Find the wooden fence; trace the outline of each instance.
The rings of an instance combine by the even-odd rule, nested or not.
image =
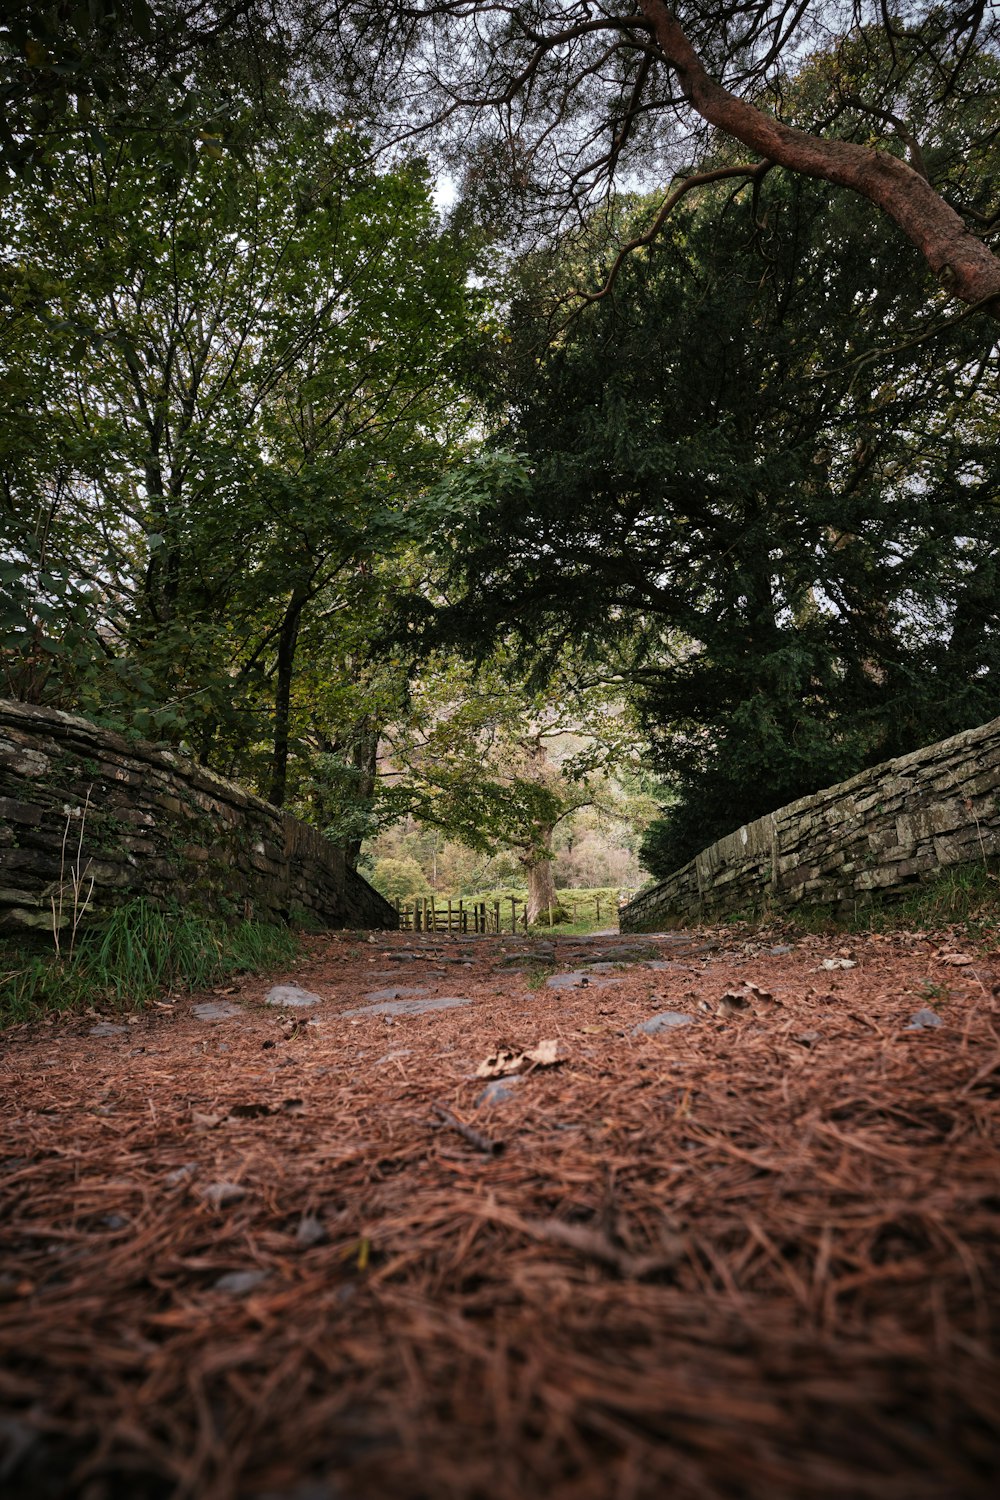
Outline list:
[[[506,931],[514,933],[520,928],[527,930],[527,903],[520,898],[508,897],[502,901],[484,902],[467,902],[462,899],[437,899],[432,896],[401,903],[398,898],[394,903],[399,919],[399,929],[403,931],[488,934]],[[568,903],[574,923],[577,917],[576,902]],[[601,900],[596,899],[596,918],[601,921]]]
[[[403,904],[397,899],[395,905],[399,918],[399,930],[417,932],[484,933],[500,931],[500,902],[494,902],[491,907],[485,902],[466,902],[462,899],[437,902],[434,897],[417,899]]]

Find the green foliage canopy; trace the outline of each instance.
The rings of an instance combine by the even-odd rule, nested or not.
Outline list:
[[[459,382],[463,345],[475,327],[475,297],[466,289],[466,255],[437,220],[421,163],[377,173],[362,142],[319,109],[298,108],[280,93],[228,122],[224,152],[210,140],[180,160],[148,136],[101,144],[75,137],[53,158],[45,180],[23,181],[0,203],[0,377],[7,397],[0,421],[0,507],[11,556],[30,586],[0,577],[4,661],[44,654],[42,668],[11,683],[148,732],[188,741],[205,761],[249,778],[283,801],[289,748],[299,728],[294,683],[308,656],[321,737],[334,741],[347,704],[319,691],[324,665],[355,650],[358,622],[377,613],[386,568],[422,540],[433,519],[422,500],[466,418]],[[76,617],[82,602],[90,618],[82,636]]]
[[[664,873],[739,823],[881,759],[1000,713],[998,358],[959,326],[945,340],[908,342],[873,361],[869,349],[917,316],[917,296],[892,269],[902,246],[863,205],[841,199],[832,207],[814,184],[774,177],[753,200],[716,189],[712,214],[681,212],[652,251],[623,265],[615,289],[538,354],[537,305],[575,271],[544,262],[528,269],[513,315],[514,340],[508,368],[506,437],[521,464],[466,473],[481,498],[456,546],[452,569],[467,593],[438,626],[493,631],[514,619],[529,640],[555,622],[582,640],[634,635],[642,652],[633,670],[657,770],[678,799],[648,847],[653,869]],[[639,230],[652,210],[640,202],[632,210]]]

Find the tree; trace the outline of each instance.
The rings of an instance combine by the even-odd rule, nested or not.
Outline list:
[[[53,155],[70,146],[112,147],[141,140],[147,149],[179,162],[200,144],[221,152],[228,121],[251,105],[264,111],[275,85],[288,83],[289,33],[276,23],[270,0],[241,0],[240,5],[216,4],[211,0],[88,0],[85,5],[56,0],[6,0],[0,15],[0,179],[47,179]]]
[[[79,674],[61,677],[69,701],[190,743],[205,762],[250,778],[278,804],[285,800],[296,674],[305,644],[315,653],[333,650],[345,616],[372,611],[386,561],[423,535],[422,491],[438,471],[463,413],[457,370],[475,299],[464,286],[466,258],[437,220],[421,163],[379,174],[360,140],[320,110],[297,108],[279,93],[263,115],[251,109],[229,122],[225,152],[208,143],[177,160],[134,136],[112,147],[76,139],[51,161],[45,182],[22,182],[3,202],[5,315],[0,326],[0,360],[15,397],[0,420],[0,491],[9,535],[25,550],[43,518],[48,574],[60,569],[88,592],[99,626]],[[320,737],[336,737],[330,721],[313,726]]]
[[[420,867],[412,857],[406,857],[399,859],[387,857],[375,861],[371,876],[371,882],[390,902],[399,901],[403,902],[430,895],[431,890]]]
[[[865,352],[870,340],[910,320],[920,291],[892,273],[905,245],[886,246],[879,222],[845,198],[832,210],[814,184],[790,178],[772,191],[765,220],[718,188],[699,212],[681,209],[654,255],[635,256],[620,272],[619,296],[596,304],[539,357],[532,272],[514,309],[505,437],[519,459],[467,468],[463,482],[481,498],[455,533],[451,608],[438,615],[437,632],[492,633],[518,626],[529,644],[556,628],[583,641],[633,637],[637,646],[630,667],[658,771],[678,799],[651,850],[652,867],[662,874],[740,823],[889,756],[1000,712],[1000,616],[993,586],[1000,558],[997,354],[984,355],[967,325],[952,329],[948,346],[909,343],[874,362]],[[636,204],[631,229],[643,227],[656,207]],[[545,295],[554,270],[544,261]]]
[[[528,922],[564,919],[553,878],[554,834],[559,826],[581,808],[608,799],[608,773],[635,753],[636,726],[616,682],[582,682],[569,653],[543,680],[530,687],[501,652],[495,652],[475,671],[456,659],[425,659],[412,685],[408,713],[385,733],[381,772],[385,820],[407,814],[474,849],[489,853],[514,849],[528,885]]]

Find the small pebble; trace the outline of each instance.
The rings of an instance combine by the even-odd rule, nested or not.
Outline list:
[[[512,1097],[517,1087],[523,1080],[516,1075],[508,1077],[491,1080],[476,1099],[476,1107],[487,1107],[501,1102]]]
[[[655,1035],[667,1030],[678,1028],[695,1022],[696,1018],[690,1014],[672,1011],[664,1011],[653,1016],[635,1026],[632,1031],[632,1035]]]
[[[295,1237],[297,1244],[305,1248],[322,1243],[327,1239],[327,1232],[319,1218],[314,1215],[306,1215],[301,1220],[296,1230]]]
[[[254,1290],[268,1279],[269,1273],[263,1270],[249,1270],[225,1273],[214,1282],[212,1289],[225,1292],[231,1295],[244,1295]]]
[[[198,1171],[198,1164],[194,1162],[186,1162],[168,1173],[164,1180],[167,1186],[174,1186],[190,1179]]]
[[[931,1009],[924,1007],[917,1010],[911,1018],[910,1022],[904,1029],[908,1031],[937,1028],[943,1025],[942,1019]]]
[[[210,1206],[218,1208],[224,1207],[241,1200],[247,1195],[247,1189],[242,1185],[227,1181],[223,1181],[207,1185],[200,1190],[200,1195]]]

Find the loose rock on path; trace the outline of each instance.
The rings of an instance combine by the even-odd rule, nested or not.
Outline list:
[[[531,939],[338,934],[316,939],[294,971],[160,1004],[141,1016],[61,1018],[6,1033],[0,1086],[0,1491],[11,1500],[189,1497],[193,1500],[655,1500],[830,1500],[957,1500],[994,1494],[1000,1459],[997,1323],[1000,1282],[1000,1042],[997,955],[957,955],[930,938],[764,940],[724,929],[649,938]]]

